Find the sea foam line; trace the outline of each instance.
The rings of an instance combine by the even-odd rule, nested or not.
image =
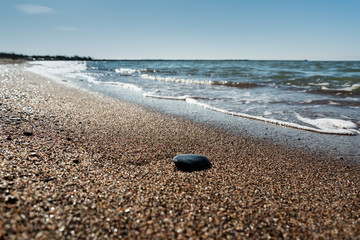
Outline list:
[[[149,93],[144,93],[143,95],[144,97],[155,98],[159,99],[172,100],[179,100],[186,101],[187,98],[189,98],[191,97],[187,95],[183,96],[177,96],[179,97],[173,96],[164,96],[156,95]]]
[[[270,123],[276,125],[293,128],[303,130],[319,133],[326,134],[344,135],[348,135],[353,136],[360,132],[354,129],[341,129],[337,128],[331,129],[320,129],[306,126],[294,123],[268,118],[241,113],[233,112],[224,110],[224,109],[214,107],[208,104],[198,102],[197,100],[190,98],[186,98],[186,102],[191,104],[195,104],[210,110],[214,111],[233,116],[245,118],[255,120],[261,121],[266,123]]]
[[[320,128],[315,128],[302,125],[294,123],[258,116],[228,111],[220,108],[214,107],[208,104],[200,102],[190,96],[180,96],[176,97],[172,96],[162,96],[144,93],[144,97],[148,97],[169,100],[181,100],[187,102],[185,103],[194,104],[207,109],[218,112],[228,115],[260,121],[276,125],[287,127],[324,134],[345,135],[353,136],[360,133],[360,131],[356,130],[356,125],[350,121],[341,120],[335,119],[309,119],[301,117],[299,114],[296,114],[299,120],[311,125],[313,125]]]
[[[357,132],[358,134],[360,132],[354,129],[319,129],[306,126],[294,123],[282,121],[280,120],[251,115],[242,113],[238,113],[224,110],[219,108],[213,107],[207,104],[197,102],[196,100],[192,99],[186,99],[186,102],[192,103],[196,101],[195,105],[196,104],[205,108],[215,111],[223,113],[228,115],[240,117],[255,120],[262,121],[266,123],[270,123],[276,125],[293,128],[303,130],[319,133],[325,134],[346,135],[354,136]]]

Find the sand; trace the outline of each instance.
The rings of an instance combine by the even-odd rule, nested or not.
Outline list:
[[[341,161],[305,151],[301,151],[269,142],[224,132],[212,126],[193,122],[174,116],[161,114],[132,104],[68,86],[23,70],[23,65],[1,65],[0,73],[0,239],[135,239],[239,239],[292,238],[311,239],[360,239],[360,170],[358,165]],[[172,161],[173,156],[185,153],[203,154],[213,163],[211,170],[188,172],[177,171]]]

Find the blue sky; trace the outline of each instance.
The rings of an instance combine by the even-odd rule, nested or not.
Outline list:
[[[360,1],[355,0],[188,0],[39,0],[0,0],[0,52],[11,52],[27,54],[72,55],[90,56],[96,58],[129,59],[299,59],[322,60],[360,60]]]

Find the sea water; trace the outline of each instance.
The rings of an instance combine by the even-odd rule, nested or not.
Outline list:
[[[155,98],[165,100],[160,103],[166,108],[174,101],[179,101],[223,114],[302,130],[328,134],[355,135],[360,135],[360,61],[256,61],[234,60],[120,60],[118,61],[45,61],[33,62],[30,70],[51,77],[70,82],[83,87],[89,87],[93,90],[101,89],[113,95],[118,91],[141,95],[143,103]]]

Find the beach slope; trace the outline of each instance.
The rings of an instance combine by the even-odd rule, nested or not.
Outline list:
[[[360,239],[360,171],[357,165],[277,145],[273,143],[225,133],[214,127],[167,115],[163,115],[145,108],[80,89],[73,88],[24,70],[22,65],[1,65],[0,73],[0,239],[87,239],[136,238],[145,239],[200,238],[261,239],[265,238],[340,239]],[[207,170],[190,172],[183,172],[176,169],[172,160],[177,154],[200,154],[208,157],[213,167]]]

